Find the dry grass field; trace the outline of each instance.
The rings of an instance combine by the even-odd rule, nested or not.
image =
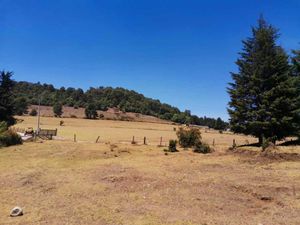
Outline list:
[[[23,225],[40,224],[119,225],[123,224],[134,225],[180,224],[201,225],[237,225],[241,224],[252,225],[273,225],[277,224],[300,225],[300,158],[262,157],[256,148],[240,148],[238,152],[227,151],[234,137],[238,145],[256,141],[250,137],[228,134],[220,134],[214,131],[202,132],[203,139],[210,144],[215,139],[215,152],[207,155],[194,153],[190,150],[179,149],[179,152],[165,155],[162,147],[157,147],[161,135],[165,141],[175,137],[174,126],[165,124],[72,119],[63,119],[66,126],[60,127],[58,118],[41,118],[42,128],[58,128],[59,140],[26,143],[22,145],[0,149],[0,224]],[[10,209],[17,205],[23,207],[25,215],[15,218],[9,218]],[[21,117],[25,120],[16,126],[25,128],[35,126],[36,117]],[[288,154],[300,153],[299,147],[278,147],[276,151]],[[149,145],[131,145],[130,141],[134,134],[140,142],[145,135],[149,140]],[[77,134],[78,142],[72,142],[74,132]],[[101,143],[94,143],[97,136],[101,136]]]

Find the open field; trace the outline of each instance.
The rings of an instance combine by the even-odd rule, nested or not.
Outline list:
[[[173,128],[178,130],[178,126],[169,124],[138,122],[117,121],[111,120],[93,120],[69,118],[41,117],[41,128],[48,129],[58,129],[58,136],[66,140],[72,140],[75,133],[78,141],[93,142],[100,136],[100,142],[107,143],[105,142],[120,143],[130,143],[134,135],[137,142],[142,143],[145,136],[149,145],[159,145],[161,136],[163,140],[163,144],[167,144],[169,139],[176,139],[176,132]],[[227,148],[232,145],[233,140],[234,138],[239,145],[256,142],[257,140],[252,137],[241,135],[234,135],[230,133],[219,134],[218,131],[201,129],[203,140],[212,145],[214,138],[216,146],[223,148]],[[37,117],[22,116],[17,118],[25,120],[21,123],[17,123],[16,127],[25,128],[32,127],[36,129]],[[64,120],[64,126],[59,126],[59,121]]]
[[[32,143],[0,149],[0,224],[77,224],[114,225],[123,224],[134,225],[169,224],[212,225],[261,224],[265,225],[274,224],[299,225],[300,217],[300,160],[266,160],[256,155],[229,152],[225,150],[232,144],[233,138],[242,145],[247,139],[250,143],[256,140],[250,137],[202,131],[203,139],[210,143],[215,139],[215,153],[204,155],[181,149],[176,153],[165,155],[162,148],[156,146],[161,135],[165,139],[176,138],[172,125],[148,123],[69,119],[64,119],[65,127],[59,127],[59,118],[42,118],[42,128],[58,128],[59,135],[66,139]],[[119,140],[130,141],[132,135],[139,137],[148,136],[153,142],[149,145],[133,145]],[[9,218],[9,210],[17,205],[24,207],[24,216],[16,218]],[[33,126],[36,118],[23,116],[24,121],[16,126],[23,127]],[[279,147],[277,151],[300,153],[299,147]],[[97,144],[93,143],[99,134],[105,141]],[[76,143],[72,142],[74,132],[80,141]],[[257,148],[250,148],[251,152],[256,152]]]

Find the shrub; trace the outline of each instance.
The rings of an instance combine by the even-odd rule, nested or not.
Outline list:
[[[3,132],[7,131],[8,127],[7,123],[3,121],[1,122],[0,123],[0,134],[5,133]]]
[[[201,144],[201,134],[199,130],[195,128],[188,129],[188,130],[181,128],[177,131],[178,140],[179,138],[179,143],[182,147],[186,148],[195,146],[195,144],[200,142]]]
[[[196,143],[193,149],[194,152],[201,153],[205,154],[210,153],[213,151],[208,144],[200,142]]]
[[[22,144],[22,140],[20,136],[16,133],[10,130],[9,130],[1,134],[0,135],[0,147],[4,146],[4,147],[12,145]]]
[[[169,142],[168,151],[171,152],[175,152],[178,150],[176,148],[177,144],[177,140],[170,140]]]
[[[77,116],[73,114],[72,115],[71,113],[70,118],[77,118]]]
[[[37,116],[37,111],[34,107],[30,112],[29,115],[32,116]]]

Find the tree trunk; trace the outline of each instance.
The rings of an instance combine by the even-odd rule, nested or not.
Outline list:
[[[259,139],[259,146],[262,146],[263,142],[263,135],[262,135],[258,137]]]

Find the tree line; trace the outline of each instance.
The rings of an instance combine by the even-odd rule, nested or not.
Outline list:
[[[33,104],[39,104],[47,106],[52,106],[55,111],[59,113],[62,105],[76,108],[81,107],[85,107],[87,118],[91,118],[95,119],[97,115],[94,110],[101,110],[106,111],[108,108],[115,107],[119,108],[122,112],[131,112],[154,116],[162,119],[184,124],[192,124],[204,126],[220,130],[227,129],[228,123],[219,118],[200,117],[191,114],[190,110],[181,111],[177,108],[154,99],[148,98],[141,94],[134,91],[118,87],[117,88],[105,87],[90,88],[86,91],[79,88],[66,87],[56,88],[50,84],[33,83],[22,81],[11,81],[12,109],[10,113],[21,115],[27,112],[28,105]],[[2,71],[11,77],[13,73],[9,73]]]
[[[252,35],[243,41],[243,48],[239,55],[240,55],[236,62],[238,68],[237,72],[231,74],[233,82],[229,84],[228,92],[231,99],[229,103],[230,127],[234,132],[249,135],[253,135],[259,139],[259,144],[262,145],[266,142],[275,142],[291,136],[300,136],[300,50],[294,50],[290,56],[286,52],[283,47],[277,44],[279,36],[278,29],[268,23],[261,17],[258,21],[258,25],[252,28]]]

